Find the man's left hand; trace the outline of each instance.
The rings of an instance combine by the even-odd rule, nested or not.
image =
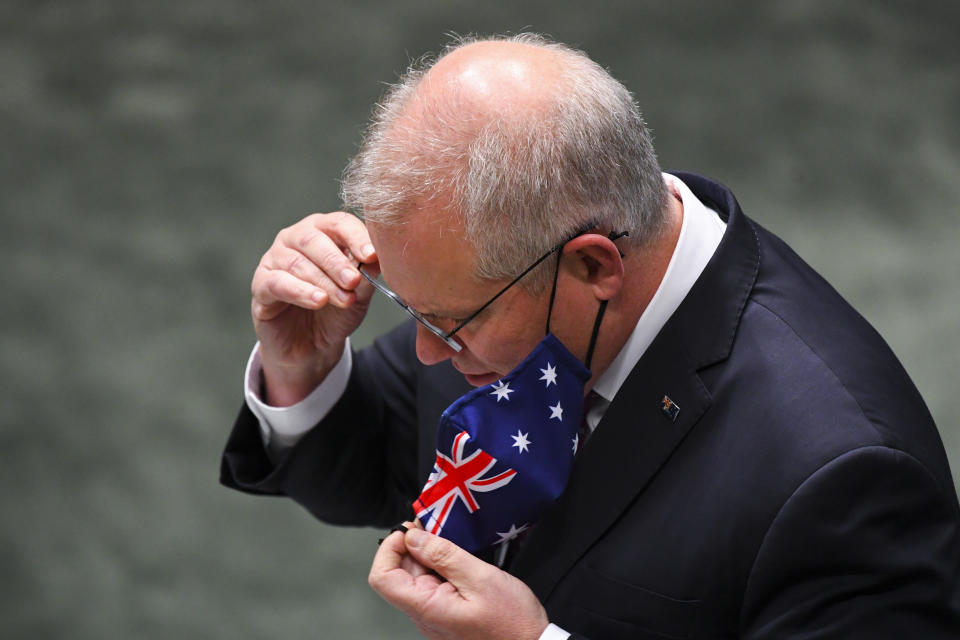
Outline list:
[[[368,579],[372,588],[388,602],[408,615],[422,634],[433,640],[461,639],[466,640],[510,639],[515,640],[537,640],[549,623],[545,610],[531,590],[520,580],[472,555],[451,542],[417,528],[411,528],[405,533],[396,530],[383,541],[374,559]]]

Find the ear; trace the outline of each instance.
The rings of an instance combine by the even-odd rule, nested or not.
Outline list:
[[[621,291],[624,279],[624,265],[619,249],[608,237],[598,234],[584,234],[572,240],[565,245],[563,252],[565,258],[564,262],[573,276],[591,287],[596,298],[600,300],[611,300]]]

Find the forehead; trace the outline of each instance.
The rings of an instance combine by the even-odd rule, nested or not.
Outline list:
[[[389,225],[367,224],[368,230],[378,255],[382,274],[389,287],[414,308],[425,313],[445,313],[470,310],[483,295],[488,287],[474,276],[474,249],[465,241],[462,224],[449,216],[423,213],[412,216],[404,223]]]

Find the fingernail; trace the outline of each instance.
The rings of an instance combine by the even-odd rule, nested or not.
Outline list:
[[[335,295],[341,302],[345,302],[349,301],[350,297],[349,293],[346,292],[339,289],[337,289]]]
[[[365,244],[361,249],[361,257],[365,259],[370,258],[373,254],[375,250],[372,244]]]
[[[344,268],[341,272],[341,281],[344,285],[348,285],[354,280],[355,271],[349,268]]]
[[[420,529],[414,528],[413,529],[409,529],[405,535],[405,541],[407,546],[410,547],[419,548],[424,546],[428,535]]]

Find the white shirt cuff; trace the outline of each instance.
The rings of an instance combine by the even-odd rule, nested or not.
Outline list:
[[[271,455],[275,459],[294,446],[307,432],[327,415],[345,391],[352,366],[352,356],[348,337],[341,358],[322,383],[300,402],[287,407],[274,407],[266,404],[260,397],[262,370],[258,342],[253,348],[246,367],[244,396],[247,405],[258,420],[264,445]]]
[[[551,623],[550,623],[540,636],[538,640],[565,640],[570,637],[571,634],[565,631],[559,627]]]

